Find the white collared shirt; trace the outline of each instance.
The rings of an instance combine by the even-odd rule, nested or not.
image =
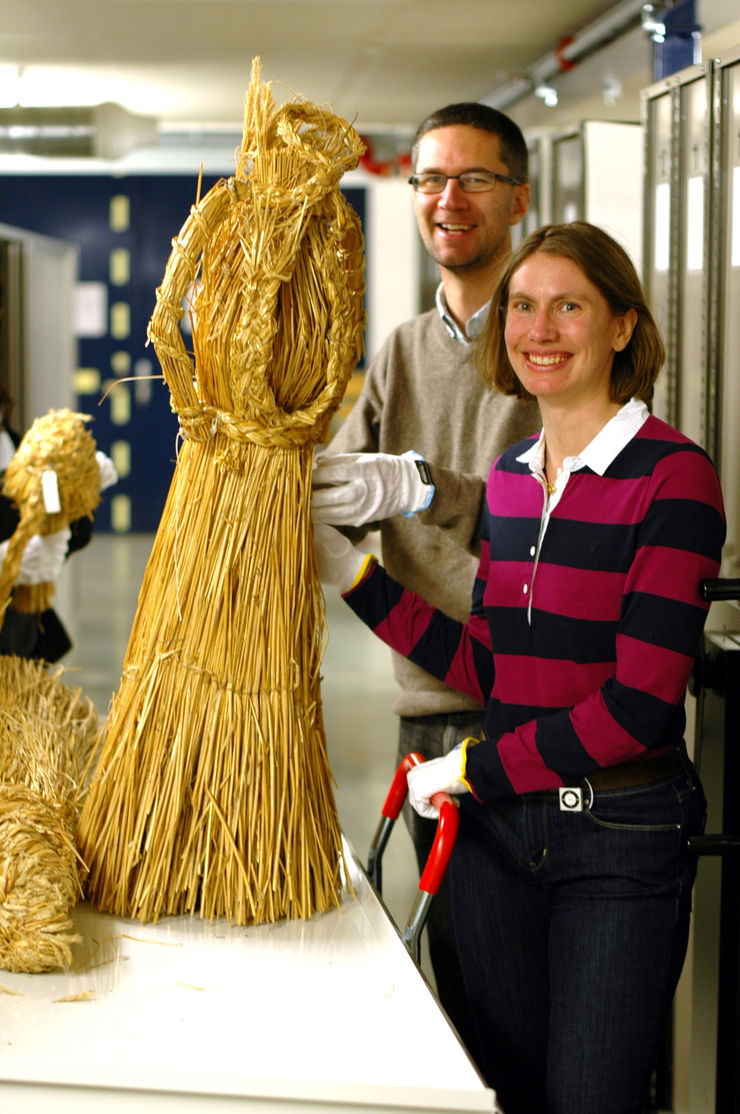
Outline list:
[[[565,458],[555,480],[555,492],[548,496],[545,469],[545,442],[543,430],[535,443],[517,458],[518,462],[527,463],[532,474],[542,486],[544,495],[542,516],[536,548],[529,554],[534,558],[531,582],[529,586],[528,617],[531,622],[532,591],[542,544],[551,514],[559,502],[571,474],[586,467],[598,475],[604,475],[608,467],[635,435],[650,415],[645,402],[633,398],[620,409],[602,428],[587,446],[577,455]]]
[[[468,321],[463,331],[450,313],[444,292],[443,284],[439,283],[435,296],[435,304],[442,320],[450,336],[462,344],[467,345],[477,340],[481,332],[487,316],[489,302],[485,303]]]

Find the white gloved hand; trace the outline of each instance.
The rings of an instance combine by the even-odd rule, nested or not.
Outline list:
[[[15,582],[19,585],[32,585],[56,581],[67,554],[71,532],[69,526],[50,535],[34,535],[26,545],[21,558],[20,570]]]
[[[379,453],[351,453],[317,458],[314,464],[312,506],[314,519],[330,524],[359,526],[401,515],[409,517],[426,508],[431,502],[435,491],[424,460],[414,450],[398,455]],[[420,460],[429,482],[423,479],[416,462]]]
[[[118,475],[111,458],[98,449],[95,454],[99,472],[100,484],[99,489],[101,492],[118,481]]]
[[[367,563],[372,560],[372,556],[357,549],[348,538],[335,528],[322,522],[314,521],[314,542],[318,561],[319,573],[322,582],[336,586],[341,593],[348,592],[362,572]]]
[[[441,791],[456,796],[470,791],[463,779],[466,761],[466,746],[470,740],[465,740],[443,757],[424,762],[409,769],[407,776],[408,795],[411,805],[420,816],[430,819],[438,819],[439,811],[430,799],[433,795]]]

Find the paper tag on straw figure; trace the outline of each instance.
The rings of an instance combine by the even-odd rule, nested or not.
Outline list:
[[[45,510],[47,514],[54,514],[61,512],[61,506],[56,471],[49,470],[42,473],[42,492]]]

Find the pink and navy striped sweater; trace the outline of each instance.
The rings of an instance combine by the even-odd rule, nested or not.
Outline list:
[[[533,441],[522,442],[501,454],[490,472],[482,530],[482,555],[475,583],[471,615],[465,623],[454,621],[391,579],[378,564],[344,597],[351,608],[381,639],[438,678],[485,705],[485,735],[480,745],[468,749],[466,777],[479,800],[574,784],[595,768],[636,761],[680,744],[685,726],[684,695],[708,608],[700,593],[700,581],[718,574],[725,529],[722,499],[717,474],[704,450],[652,415],[620,450],[601,476],[587,467],[573,472],[548,519],[543,516],[544,489],[521,456]]]

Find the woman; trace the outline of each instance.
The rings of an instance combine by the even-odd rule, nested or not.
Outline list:
[[[455,624],[386,576],[383,569],[317,524],[317,551],[324,576],[341,587],[351,608],[387,642],[442,679],[485,702],[485,735],[409,774],[410,799],[421,814],[434,814],[430,799],[439,789],[461,795],[460,833],[450,869],[456,933],[465,985],[479,1035],[482,1070],[507,1114],[640,1114],[686,948],[694,866],[685,838],[703,829],[704,795],[683,743],[685,690],[706,615],[699,582],[718,575],[725,519],[716,472],[703,450],[647,412],[665,352],[630,259],[617,243],[595,226],[576,223],[539,229],[517,248],[493,296],[481,358],[491,384],[505,393],[538,398],[543,433],[504,452],[494,464],[488,482],[480,564],[469,621]]]

